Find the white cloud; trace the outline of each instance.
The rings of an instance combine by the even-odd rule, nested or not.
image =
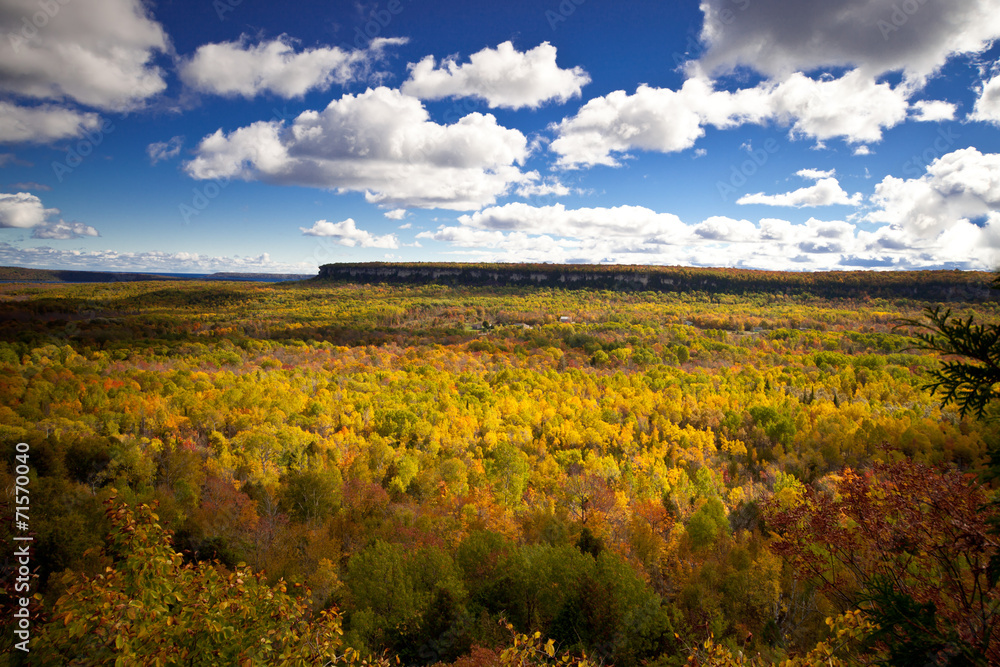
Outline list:
[[[384,214],[385,217],[392,220],[401,220],[405,218],[407,214],[407,209],[402,208],[386,211]]]
[[[412,228],[412,223],[405,223],[401,225],[399,225],[399,229],[404,230]]]
[[[252,256],[214,256],[189,252],[167,252],[157,251],[135,252],[119,252],[111,250],[87,251],[57,249],[49,247],[19,247],[0,241],[0,265],[44,268],[107,271],[128,271],[186,273],[238,272],[315,274],[318,265],[314,262],[291,264],[273,261],[268,253]]]
[[[989,81],[984,83],[979,97],[976,102],[972,114],[969,116],[970,120],[985,122],[1000,126],[1000,74]]]
[[[912,104],[913,115],[911,116],[913,120],[921,122],[936,122],[954,120],[957,108],[955,104],[946,101],[938,100],[920,100]]]
[[[516,195],[523,197],[566,196],[572,193],[570,188],[561,183],[557,177],[548,177],[543,180],[537,171],[533,171],[525,174],[526,180],[516,188]]]
[[[1000,211],[1000,154],[992,153],[982,154],[975,148],[965,148],[942,156],[931,163],[922,177],[905,180],[889,176],[877,185],[872,200],[878,209],[868,214],[867,220],[888,223],[916,237],[935,240],[941,235],[952,231],[971,221],[977,221]]]
[[[704,133],[703,125],[709,124],[719,127],[731,127],[744,122],[762,122],[769,113],[766,95],[762,90],[748,89],[735,92],[715,91],[710,83],[702,79],[688,79],[679,91],[640,85],[632,96],[620,90],[588,101],[574,116],[564,119],[553,128],[559,136],[549,145],[559,156],[558,165],[567,168],[598,165],[619,166],[619,158],[632,149],[665,152],[678,152],[691,147]]]
[[[32,238],[52,240],[69,240],[84,237],[95,237],[99,236],[97,230],[92,226],[77,222],[68,223],[61,220],[57,222],[47,223],[37,226],[33,229]]]
[[[22,142],[45,143],[78,137],[89,131],[97,130],[102,122],[96,113],[82,113],[53,105],[45,105],[34,107],[22,106],[0,101],[0,143],[18,143]]]
[[[163,160],[169,159],[178,155],[182,147],[184,140],[184,136],[175,136],[166,142],[155,142],[147,146],[147,154],[150,158],[150,162],[154,165]]]
[[[402,93],[423,99],[434,100],[449,97],[473,97],[485,100],[491,108],[519,109],[525,107],[536,108],[545,103],[553,100],[563,103],[581,94],[582,87],[590,82],[590,77],[582,68],[560,69],[556,63],[556,48],[547,42],[525,52],[518,52],[510,41],[500,44],[496,49],[486,48],[470,56],[469,62],[460,65],[454,58],[444,59],[439,66],[431,55],[417,63],[409,65],[410,75],[401,87]]]
[[[59,209],[46,209],[38,197],[27,192],[21,192],[14,194],[0,193],[0,228],[30,228],[45,224],[49,217],[59,213]]]
[[[457,224],[419,233],[416,237],[445,244],[453,248],[445,253],[479,261],[650,264],[742,267],[787,270],[820,270],[885,268],[906,269],[945,267],[973,269],[991,268],[995,253],[989,246],[1000,247],[1000,214],[993,214],[980,236],[958,233],[928,243],[902,233],[889,224],[868,232],[848,221],[810,219],[800,224],[768,217],[755,222],[716,215],[695,224],[684,224],[674,215],[637,207],[567,209],[561,206],[534,207],[521,203],[495,207],[460,217]],[[979,228],[967,222],[962,231]]]
[[[190,87],[200,91],[225,96],[240,96],[251,98],[266,92],[285,98],[300,97],[313,90],[325,90],[335,83],[343,84],[367,75],[372,63],[379,58],[386,46],[402,44],[407,40],[398,38],[380,38],[373,40],[368,49],[346,51],[337,47],[312,48],[296,52],[294,40],[284,35],[272,40],[252,44],[245,34],[239,41],[207,44],[199,47],[193,56],[180,63],[181,79]]]
[[[808,169],[803,169],[796,172],[796,176],[810,180],[817,180],[834,177],[836,173],[836,169],[824,170],[814,169],[806,168]]]
[[[50,220],[53,216],[57,216],[60,211],[54,208],[45,208],[40,199],[35,195],[25,192],[21,192],[14,194],[0,193],[0,228],[33,229],[32,237],[41,239],[64,240],[78,238],[84,236],[100,236],[94,227],[77,222],[68,223],[62,220]]]
[[[859,192],[852,196],[842,189],[837,179],[832,177],[832,172],[823,172],[815,170],[803,170],[797,173],[806,178],[819,179],[813,185],[801,188],[791,192],[772,195],[766,195],[762,193],[748,194],[739,198],[736,203],[741,205],[756,204],[761,205],[794,207],[798,208],[837,205],[845,205],[858,206],[862,203],[862,196]]]
[[[559,155],[557,165],[567,168],[598,165],[618,166],[620,158],[635,149],[668,153],[688,149],[703,136],[707,125],[725,129],[748,123],[760,124],[770,120],[789,127],[792,137],[804,136],[821,141],[839,137],[850,143],[876,142],[882,139],[882,131],[906,120],[909,90],[903,86],[892,87],[854,70],[838,78],[813,79],[800,73],[792,74],[779,83],[764,82],[755,87],[728,92],[714,90],[713,84],[702,78],[689,78],[678,91],[640,86],[633,95],[618,91],[588,101],[575,116],[565,119],[553,127],[558,136],[549,147]]]
[[[758,230],[749,220],[738,220],[722,216],[713,216],[696,225],[692,229],[696,237],[708,241],[734,243],[745,243],[754,241],[759,237]]]
[[[822,141],[840,137],[852,144],[877,142],[882,139],[882,131],[905,121],[908,109],[907,98],[911,91],[905,86],[891,87],[887,82],[879,83],[859,70],[853,70],[838,78],[813,79],[797,72],[775,86],[771,84],[762,84],[769,92],[773,117],[780,123],[790,125],[792,136],[804,136]]]
[[[142,0],[92,0],[53,3],[50,18],[37,28],[31,21],[44,7],[34,0],[5,0],[0,16],[0,90],[31,98],[50,100],[70,100],[101,109],[122,111],[139,107],[149,98],[163,91],[166,86],[161,70],[154,63],[154,55],[169,50],[169,40],[161,25],[150,17]]]
[[[466,227],[483,230],[521,231],[558,237],[586,238],[652,236],[668,239],[687,234],[688,230],[678,217],[672,214],[662,214],[640,206],[629,206],[568,209],[562,204],[538,207],[519,202],[514,202],[498,207],[491,207],[475,213],[461,216],[458,221]]]
[[[233,178],[334,189],[338,191],[364,192],[367,200],[386,207],[473,210],[489,204],[526,178],[519,168],[528,155],[527,140],[521,132],[499,126],[492,115],[473,113],[448,126],[434,123],[419,100],[384,87],[332,101],[325,110],[303,112],[287,127],[283,121],[258,122],[226,134],[220,130],[200,141],[196,158],[186,164],[187,173],[196,179]]]
[[[866,145],[858,145],[854,150],[852,154],[855,156],[864,156],[871,155],[872,153],[871,149]]]
[[[951,0],[944,2],[924,0],[844,0],[833,2],[826,0],[807,0],[791,3],[786,0],[757,0],[736,4],[729,0],[700,0],[705,19],[701,37],[708,47],[699,64],[708,72],[724,72],[743,65],[775,78],[783,78],[794,72],[833,67],[861,68],[868,77],[891,71],[903,71],[910,80],[918,81],[934,72],[953,55],[983,52],[1000,34],[1000,16],[994,0]]]
[[[381,236],[375,236],[366,230],[358,229],[354,220],[350,218],[343,221],[335,223],[324,220],[316,221],[311,228],[299,228],[304,235],[330,238],[337,244],[349,247],[376,248],[394,249],[399,247],[398,239],[392,234]]]

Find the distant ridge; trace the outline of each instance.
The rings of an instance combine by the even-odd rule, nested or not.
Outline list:
[[[231,273],[196,274],[124,272],[37,269],[20,267],[0,267],[0,282],[46,282],[69,283],[102,282],[174,281],[195,280],[265,282],[278,282],[304,280],[316,276],[300,274]]]
[[[938,301],[981,301],[998,297],[989,288],[994,275],[984,272],[949,270],[909,271],[774,272],[757,270],[625,265],[488,264],[436,263],[339,263],[323,265],[316,280],[363,283],[410,284],[435,284],[455,286],[542,287],[565,289],[583,288],[620,291],[680,291],[740,294],[754,293],[809,294],[826,298],[905,298]]]

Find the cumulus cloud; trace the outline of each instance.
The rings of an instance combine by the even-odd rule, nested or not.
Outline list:
[[[763,218],[756,222],[717,215],[693,224],[683,222],[676,216],[641,207],[586,208],[568,209],[560,205],[536,207],[521,203],[488,208],[477,213],[460,216],[457,225],[441,225],[437,230],[420,232],[416,238],[442,243],[452,248],[443,252],[480,261],[648,264],[722,266],[790,270],[955,268],[990,269],[995,255],[989,239],[1000,239],[1000,214],[993,214],[978,236],[949,236],[930,242],[914,238],[889,224],[868,231],[851,222],[811,218],[802,224],[775,218]]]
[[[695,237],[709,241],[733,243],[745,243],[753,241],[759,237],[757,227],[751,222],[747,220],[738,220],[724,216],[713,216],[696,225],[692,229]]]
[[[384,214],[385,217],[392,220],[401,220],[405,218],[408,210],[401,208],[388,211],[387,210]]]
[[[708,72],[725,72],[744,65],[773,78],[783,78],[792,73],[834,67],[861,68],[868,77],[892,71],[903,71],[909,80],[919,81],[936,71],[952,56],[982,52],[1000,35],[1000,15],[993,0],[952,0],[948,2],[883,0],[805,0],[791,3],[784,0],[755,0],[745,3],[733,3],[729,0],[700,0],[705,19],[701,36],[708,48],[698,64]]]
[[[842,189],[832,170],[826,172],[813,169],[804,169],[796,173],[801,177],[817,181],[813,185],[801,188],[791,192],[772,195],[767,195],[763,193],[748,194],[739,198],[736,203],[741,205],[756,204],[760,205],[794,207],[798,208],[837,205],[845,205],[860,206],[863,198],[861,194],[857,193],[852,196]]]
[[[60,211],[54,208],[45,208],[41,200],[35,195],[25,192],[17,193],[0,193],[0,228],[33,229],[33,238],[45,239],[64,240],[88,236],[99,236],[98,232],[94,227],[77,222],[68,223],[62,220],[51,220],[52,216],[57,216]]]
[[[324,111],[304,111],[288,125],[279,120],[261,121],[226,134],[221,129],[201,140],[194,159],[185,165],[187,173],[197,179],[233,178],[361,192],[369,202],[387,207],[473,210],[489,204],[526,178],[519,167],[528,156],[527,140],[521,132],[498,125],[493,115],[473,113],[448,126],[434,123],[420,101],[382,86],[357,95],[346,95],[331,102]]]
[[[176,136],[165,142],[155,142],[147,146],[147,154],[150,158],[150,162],[154,165],[161,161],[175,157],[179,154],[184,141],[184,136]]]
[[[394,234],[390,234],[382,236],[375,236],[366,230],[358,229],[353,219],[349,218],[343,221],[335,223],[324,220],[316,221],[311,228],[299,228],[304,235],[330,238],[337,244],[349,247],[376,248],[394,249],[399,247],[398,240]]]
[[[97,130],[102,122],[96,113],[83,113],[49,104],[38,106],[24,106],[0,101],[0,143],[45,143],[82,136],[85,132]]]
[[[984,83],[974,107],[973,112],[969,117],[971,120],[985,122],[1000,126],[1000,74],[989,81]]]
[[[912,104],[912,119],[921,122],[934,122],[954,120],[957,108],[955,104],[946,101],[938,100],[920,100]]]
[[[672,214],[662,214],[640,206],[629,206],[568,209],[562,204],[538,207],[519,202],[514,202],[498,207],[491,207],[475,213],[461,216],[458,220],[467,227],[484,230],[522,231],[560,237],[597,238],[608,236],[654,236],[668,239],[679,233],[687,234],[687,229],[678,217]]]
[[[20,192],[15,194],[0,193],[0,228],[30,228],[45,224],[48,218],[59,213],[59,209],[45,208],[40,199],[36,196],[26,192]]]
[[[437,64],[433,56],[428,56],[417,63],[409,65],[410,75],[402,87],[402,92],[423,99],[434,100],[449,97],[473,97],[485,100],[491,108],[534,108],[553,100],[562,103],[581,94],[582,87],[590,82],[590,76],[580,67],[562,69],[556,63],[556,48],[547,42],[525,52],[518,52],[510,41],[498,45],[496,49],[486,48],[472,55],[467,63],[459,64],[455,58],[448,58]]]
[[[68,223],[61,220],[59,222],[47,223],[37,226],[33,229],[32,238],[52,240],[69,240],[84,237],[95,237],[99,236],[97,230],[92,226],[77,222]]]
[[[773,117],[779,123],[790,126],[792,136],[803,136],[821,141],[840,137],[851,144],[877,142],[881,140],[883,130],[897,125],[906,119],[910,89],[901,85],[894,88],[884,81],[880,83],[860,70],[853,70],[838,78],[812,78],[797,72],[778,84],[761,84],[769,93]]]
[[[761,89],[746,89],[734,93],[714,90],[710,82],[703,79],[688,79],[679,91],[640,85],[632,96],[620,90],[588,101],[576,114],[552,127],[558,136],[549,147],[559,155],[558,165],[564,167],[603,165],[619,166],[619,159],[632,149],[665,152],[677,152],[692,147],[697,139],[704,135],[704,125],[709,124],[719,127],[731,127],[744,122],[761,122],[770,114],[766,94]]]
[[[567,168],[598,165],[618,166],[629,150],[676,152],[691,148],[704,134],[706,125],[724,129],[748,123],[760,124],[770,121],[789,127],[791,137],[806,137],[821,141],[839,137],[852,144],[881,141],[883,130],[896,125],[907,118],[909,91],[903,86],[893,87],[854,70],[840,77],[814,79],[797,72],[780,82],[764,82],[752,88],[740,89],[733,92],[715,90],[712,83],[702,78],[689,78],[678,91],[641,85],[632,96],[620,91],[590,100],[577,113],[554,126],[557,137],[549,147],[559,155],[557,165]]]
[[[537,171],[533,171],[525,174],[526,180],[516,188],[516,195],[527,198],[534,197],[557,196],[566,196],[572,193],[571,189],[560,182],[558,178],[550,177],[543,179]]]
[[[270,93],[285,98],[300,97],[313,90],[326,90],[333,84],[343,84],[367,75],[373,62],[380,58],[385,47],[406,43],[403,38],[379,38],[372,41],[368,48],[348,51],[337,47],[321,47],[296,51],[295,41],[284,35],[272,40],[251,44],[249,36],[243,35],[238,41],[206,44],[199,47],[195,53],[180,64],[180,75],[185,84],[199,91],[225,96],[240,96],[251,98],[264,93]]]
[[[932,161],[921,178],[903,179],[889,176],[876,186],[872,201],[878,208],[867,215],[869,221],[887,223],[920,238],[935,239],[946,232],[952,232],[968,224],[972,224],[1000,211],[1000,154],[992,153],[983,154],[971,147],[952,152]]]
[[[87,2],[59,2],[48,15],[35,0],[5,0],[0,16],[0,32],[5,36],[0,41],[0,90],[30,98],[49,100],[69,100],[100,109],[122,111],[136,108],[166,88],[162,71],[154,63],[154,56],[169,49],[168,38],[161,25],[151,18],[142,0],[91,0]],[[33,17],[40,13],[50,17],[34,31]]]

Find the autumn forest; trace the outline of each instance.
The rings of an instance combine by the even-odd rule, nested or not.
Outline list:
[[[31,652],[11,650],[12,627],[3,631],[11,665],[256,665],[385,664],[490,667],[504,665],[999,664],[1000,544],[991,452],[1000,446],[991,399],[970,407],[968,394],[930,390],[935,371],[963,356],[934,354],[919,339],[933,307],[989,332],[1000,320],[989,274],[941,272],[829,276],[688,270],[671,290],[619,288],[606,276],[592,285],[467,284],[340,275],[289,283],[165,282],[0,284],[0,439],[4,543],[11,542],[19,462],[31,470]],[[14,548],[4,548],[3,624],[12,621],[17,603]]]

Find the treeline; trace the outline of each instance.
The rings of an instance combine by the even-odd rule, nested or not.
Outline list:
[[[622,265],[486,264],[436,263],[373,263],[330,263],[321,267],[317,280],[362,283],[405,284],[409,285],[430,284],[471,287],[506,287],[519,286],[593,290],[689,292],[744,295],[759,293],[814,296],[827,299],[903,298],[936,301],[970,301],[990,298],[989,274],[963,271],[773,272],[756,270]]]
[[[0,281],[7,282],[93,283],[155,281],[175,281],[195,279],[207,280],[261,282],[274,282],[303,280],[314,276],[301,274],[274,274],[243,272],[215,273],[208,275],[185,276],[181,275],[167,275],[151,273],[73,270],[55,270],[18,267],[0,267]]]
[[[75,283],[92,282],[96,283],[111,282],[120,282],[177,280],[181,278],[170,276],[130,272],[110,272],[75,270],[59,270],[37,269],[17,267],[0,267],[0,281],[15,282],[19,281],[38,282]]]

